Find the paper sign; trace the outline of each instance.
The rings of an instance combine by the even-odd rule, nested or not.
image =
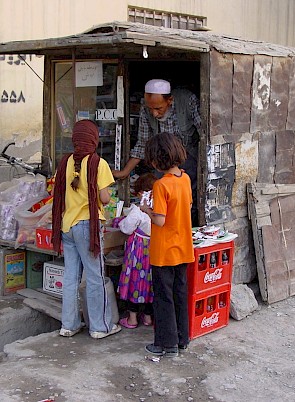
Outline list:
[[[124,93],[123,80],[123,76],[118,76],[117,81],[117,117],[124,117]]]
[[[76,62],[75,68],[76,78],[76,87],[103,86],[103,68],[102,61],[92,61],[90,62]]]

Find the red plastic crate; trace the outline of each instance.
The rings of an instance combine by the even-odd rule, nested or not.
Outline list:
[[[234,241],[229,241],[231,242],[217,244],[207,247],[199,247],[194,248],[195,262],[189,264],[187,270],[188,293],[192,295],[198,292],[203,291],[218,286],[231,283],[232,275],[233,258],[234,250]],[[210,260],[213,253],[215,256],[215,264],[213,264],[214,261]],[[227,259],[224,258],[225,254]]]
[[[189,333],[189,338],[193,339],[221,328],[227,326],[229,321],[230,301],[230,293],[231,285],[223,285],[200,293],[188,296]]]

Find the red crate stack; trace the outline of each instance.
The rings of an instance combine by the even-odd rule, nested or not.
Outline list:
[[[194,249],[195,257],[195,262],[188,265],[187,273],[188,285],[188,302],[189,324],[189,332],[190,340],[223,327],[227,325],[229,320],[230,296],[233,261],[234,247],[234,241],[221,243],[206,247],[197,247]]]

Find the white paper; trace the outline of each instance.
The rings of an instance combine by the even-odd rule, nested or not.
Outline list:
[[[76,87],[100,86],[104,85],[103,84],[103,68],[102,61],[90,61],[88,62],[76,62],[75,68],[76,82]]]
[[[123,118],[124,116],[124,93],[123,80],[123,76],[118,76],[117,79],[117,116]]]

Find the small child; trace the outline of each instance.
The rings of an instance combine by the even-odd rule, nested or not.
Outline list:
[[[129,235],[125,248],[122,270],[119,281],[118,290],[121,299],[127,301],[128,316],[120,319],[120,324],[125,327],[130,329],[137,328],[139,316],[142,310],[142,321],[144,325],[152,325],[152,319],[153,309],[152,307],[153,295],[151,269],[149,261],[149,249],[151,226],[151,218],[133,203],[126,218],[122,219],[119,223],[119,227],[122,232]],[[141,198],[145,192],[152,190],[153,185],[157,178],[151,173],[145,173],[138,178],[134,185],[135,193]]]
[[[153,210],[146,203],[140,208],[150,216],[152,222],[150,246],[150,261],[152,268],[154,299],[153,303],[155,328],[154,337],[154,343],[146,346],[145,350],[153,355],[172,357],[177,356],[179,349],[186,349],[189,342],[188,329],[187,278],[187,264],[194,261],[194,256],[191,229],[191,213],[192,195],[190,177],[178,167],[186,160],[186,152],[181,142],[175,135],[164,132],[151,137],[148,141],[145,150],[146,163],[164,174],[162,178],[156,181],[153,186]]]

